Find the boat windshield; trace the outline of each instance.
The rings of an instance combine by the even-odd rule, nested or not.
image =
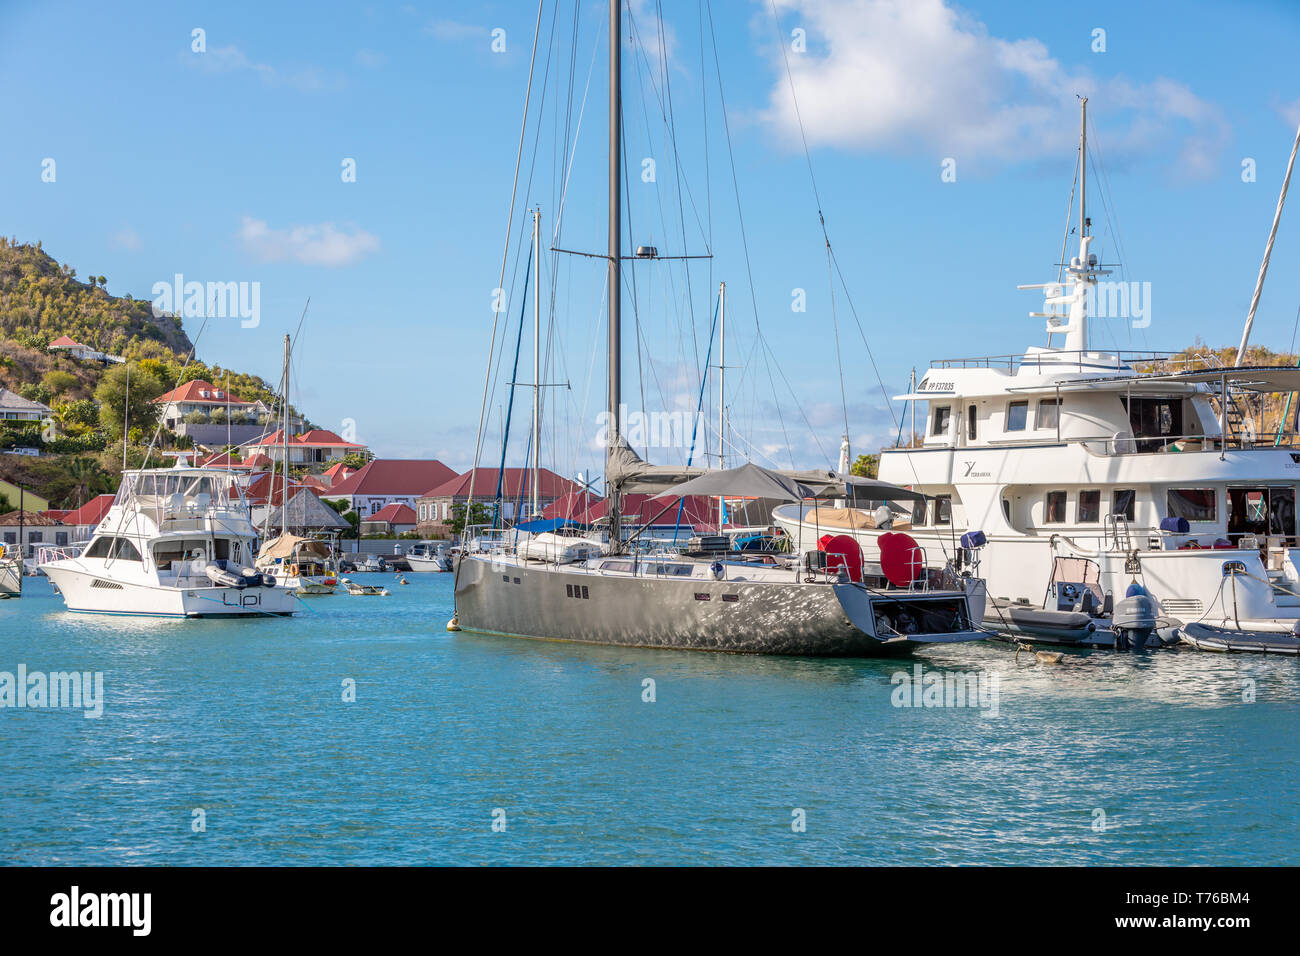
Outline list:
[[[146,510],[161,510],[169,515],[200,514],[212,508],[226,508],[239,494],[226,475],[215,471],[179,470],[127,472],[118,491],[115,504]]]

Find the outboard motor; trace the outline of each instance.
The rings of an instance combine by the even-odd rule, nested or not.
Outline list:
[[[1144,587],[1134,582],[1129,587],[1124,598],[1116,605],[1112,619],[1116,650],[1142,650],[1157,627],[1158,609],[1155,599],[1149,595]]]
[[[971,573],[978,574],[980,559],[980,551],[987,543],[987,537],[982,530],[966,531],[960,538],[960,549],[957,555],[958,568],[967,567],[971,568]]]
[[[892,529],[893,521],[893,511],[886,505],[882,504],[876,508],[873,515],[876,528],[882,530],[887,530]]]

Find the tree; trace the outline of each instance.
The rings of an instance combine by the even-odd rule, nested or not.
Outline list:
[[[42,383],[52,396],[58,396],[76,387],[78,383],[77,377],[69,372],[58,369],[52,369],[42,377]]]
[[[467,525],[490,525],[493,520],[493,512],[492,507],[485,503],[476,502],[468,507],[468,521],[466,504],[460,503],[453,503],[450,510],[451,514],[449,525],[454,535],[458,535],[462,533]]]
[[[875,455],[864,455],[858,455],[850,469],[850,473],[855,476],[876,479],[878,470],[879,456]]]
[[[343,456],[340,460],[346,467],[358,470],[365,466],[366,463],[374,457],[372,453],[367,451],[363,453],[354,452]]]
[[[128,431],[136,429],[143,431],[152,429],[157,423],[161,408],[152,401],[167,390],[165,383],[155,375],[132,364],[117,365],[105,372],[95,392],[95,397],[100,406],[100,423],[111,439],[120,439],[123,434],[124,416],[128,422]],[[127,379],[129,373],[129,401]]]
[[[111,487],[111,479],[98,461],[90,457],[75,457],[67,465],[67,473],[73,484],[73,488],[64,504],[70,504],[75,500],[75,507],[79,507],[95,495],[109,491]]]

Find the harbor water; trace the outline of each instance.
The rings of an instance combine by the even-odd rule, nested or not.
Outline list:
[[[1149,653],[1075,652],[1053,665],[998,642],[936,648],[904,660],[810,660],[617,649],[450,633],[451,575],[357,574],[356,580],[390,586],[391,597],[320,596],[293,619],[170,621],[71,614],[43,578],[27,579],[25,597],[0,603],[0,672],[101,672],[103,715],[89,718],[75,708],[0,708],[0,860],[7,864],[335,865],[340,864],[1294,864],[1300,861],[1300,660],[1168,650]]]

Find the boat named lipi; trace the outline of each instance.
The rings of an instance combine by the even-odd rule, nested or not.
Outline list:
[[[69,610],[109,614],[192,618],[292,614],[299,608],[293,592],[277,586],[274,576],[258,572],[253,566],[257,536],[238,478],[219,468],[191,467],[183,457],[171,468],[125,471],[116,498],[87,546],[79,554],[70,549],[43,549],[41,569],[56,587]]]

